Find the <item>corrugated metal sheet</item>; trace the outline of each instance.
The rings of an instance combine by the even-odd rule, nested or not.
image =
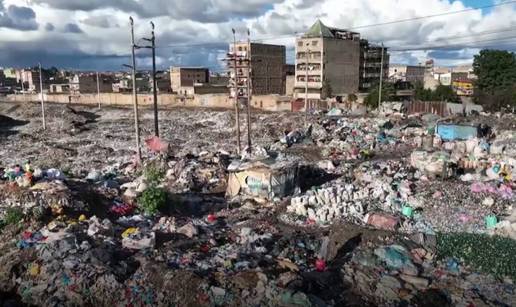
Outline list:
[[[449,111],[447,107],[447,102],[430,102],[416,101],[414,102],[409,102],[407,108],[408,114],[425,113],[430,113],[438,115],[442,117],[445,117],[449,115]]]

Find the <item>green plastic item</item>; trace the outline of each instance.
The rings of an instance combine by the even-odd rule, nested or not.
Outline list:
[[[496,226],[498,222],[497,217],[494,215],[490,215],[485,218],[485,222],[486,226],[488,229],[492,229],[492,228],[496,227]]]
[[[403,206],[402,210],[402,214],[407,217],[412,218],[413,216],[413,208],[409,206]]]

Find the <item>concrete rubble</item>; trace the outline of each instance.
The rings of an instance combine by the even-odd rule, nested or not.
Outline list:
[[[516,128],[507,123],[516,119],[511,115],[483,115],[442,119],[430,114],[406,116],[398,104],[385,105],[379,114],[350,115],[336,107],[327,114],[253,113],[253,145],[251,154],[236,155],[233,134],[234,119],[231,111],[177,109],[160,111],[161,138],[152,137],[152,110],[142,110],[142,136],[146,139],[142,164],[135,164],[130,111],[121,109],[95,109],[48,105],[48,130],[42,131],[37,115],[39,105],[1,104],[0,113],[10,123],[0,138],[0,299],[22,306],[380,306],[512,306],[516,300],[516,252],[509,252],[516,247]],[[468,128],[469,138],[462,140],[459,127],[477,127],[477,133]]]

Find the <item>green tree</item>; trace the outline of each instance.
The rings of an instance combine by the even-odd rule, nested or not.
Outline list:
[[[379,85],[374,86],[376,87],[371,88],[371,89],[368,96],[364,99],[364,104],[370,108],[376,109],[378,107],[379,93]],[[395,92],[394,85],[391,83],[385,82],[387,83],[383,83],[382,90],[382,97],[381,101],[383,102],[388,101],[392,101],[395,96]]]
[[[451,86],[440,85],[433,91],[430,89],[425,89],[423,82],[416,82],[415,87],[415,99],[422,101],[445,101],[459,103],[460,99]]]
[[[432,93],[432,97],[431,97],[433,101],[446,101],[456,103],[460,103],[461,101],[457,94],[456,93],[451,86],[439,85],[434,92],[433,90]]]
[[[474,73],[477,75],[478,79],[475,84],[477,89],[488,94],[496,94],[497,91],[501,89],[506,89],[512,87],[516,82],[516,55],[511,52],[499,50],[482,50],[479,54],[474,57],[474,65],[473,63]]]
[[[508,106],[512,107],[516,106],[516,54],[511,52],[500,50],[482,50],[479,54],[475,56],[473,65],[474,71],[478,78],[475,83],[475,101],[483,106],[487,111],[496,111]]]
[[[433,97],[431,89],[425,89],[424,87],[424,83],[420,81],[417,81],[415,85],[415,98],[416,100],[427,101],[431,101]]]

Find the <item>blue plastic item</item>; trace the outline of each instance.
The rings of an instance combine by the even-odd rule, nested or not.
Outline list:
[[[447,141],[462,140],[466,140],[477,137],[478,133],[477,127],[464,125],[444,124],[438,124],[437,126],[436,133],[442,140]]]

